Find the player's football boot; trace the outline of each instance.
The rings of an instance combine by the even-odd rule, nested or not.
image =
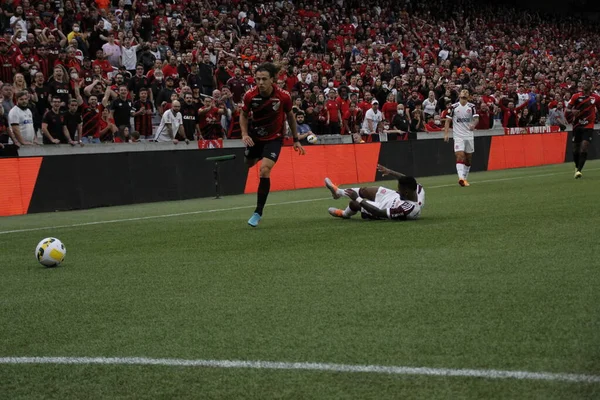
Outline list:
[[[462,179],[459,179],[458,184],[462,187],[468,186],[468,182],[464,179],[460,178]]]
[[[330,190],[334,199],[338,199],[341,197],[338,193],[339,188],[338,187],[337,185],[333,184],[331,180],[330,179],[326,177],[325,179],[325,183],[326,187]]]
[[[578,170],[577,170],[574,175],[574,178],[577,179],[581,178],[583,176],[581,172]]]
[[[332,207],[331,206],[328,210],[328,211],[331,216],[341,218],[348,219],[349,217],[344,216],[344,212],[343,210]]]
[[[464,184],[463,186],[467,187],[470,186],[470,183],[465,179],[463,180]]]
[[[257,213],[253,213],[253,214],[249,220],[248,221],[248,225],[252,226],[253,227],[257,227],[262,217]]]

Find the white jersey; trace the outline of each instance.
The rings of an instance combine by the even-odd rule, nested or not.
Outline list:
[[[18,125],[20,134],[24,141],[33,142],[36,136],[33,123],[32,113],[30,109],[22,110],[19,106],[14,106],[10,111],[8,116],[8,120],[9,126],[14,126]]]
[[[458,137],[462,139],[474,139],[473,131],[469,128],[474,122],[474,120],[478,115],[474,104],[468,103],[464,106],[459,103],[454,103],[447,115],[447,119],[453,120],[453,137]]]
[[[157,130],[155,135],[154,140],[158,142],[163,142],[172,141],[176,136],[180,126],[183,124],[182,114],[179,112],[174,116],[172,109],[168,109],[170,110],[165,111],[162,117],[161,122]],[[167,124],[171,124],[172,131],[173,137],[171,138],[168,133]]]
[[[421,207],[418,203],[402,199],[399,193],[393,190],[383,187],[379,187],[374,201],[370,201],[368,202],[379,208],[386,211],[388,220],[410,220],[419,218],[421,210]],[[372,218],[371,214],[363,208],[361,211],[364,216],[368,218]]]
[[[422,185],[418,184],[417,187],[417,194],[418,200],[417,202],[421,209],[424,207],[425,203],[425,191]]]

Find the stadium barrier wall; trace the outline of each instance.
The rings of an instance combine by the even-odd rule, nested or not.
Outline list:
[[[256,192],[259,179],[259,165],[247,170],[243,162],[244,148],[224,148],[218,149],[179,151],[173,150],[66,155],[52,155],[40,157],[16,157],[0,158],[0,168],[4,178],[0,186],[0,216],[165,201],[215,196],[213,172],[214,164],[205,159],[234,153],[237,159],[220,164],[221,195],[231,195]],[[452,143],[439,140],[402,141],[360,144],[310,145],[305,156],[298,156],[291,147],[283,147],[279,161],[272,172],[272,191],[322,187],[325,175],[338,184],[364,183],[389,179],[376,173],[377,162],[407,174],[421,177],[456,173]],[[559,163],[572,161],[571,146],[571,135],[565,132],[556,133],[476,137],[472,171],[493,170]],[[595,140],[590,147],[588,159],[597,159],[600,155],[600,141]]]
[[[316,145],[306,146],[306,154],[302,156],[298,155],[292,147],[283,147],[276,166],[271,173],[271,190],[275,191],[322,187],[325,176],[329,177],[338,184],[343,184],[371,182],[375,180],[376,167],[382,143],[373,143],[369,144],[325,145]],[[260,162],[249,170],[244,193],[255,193],[258,187]]]
[[[594,139],[590,144],[588,151],[588,160],[596,159],[600,158],[600,137],[595,134]],[[573,163],[572,148],[573,148],[572,139],[573,137],[572,132],[568,132],[565,149],[565,155],[564,162]]]
[[[497,170],[513,168],[527,167],[562,163],[565,161],[566,145],[568,135],[565,131],[557,133],[533,134],[502,136],[495,136],[491,138],[491,146],[488,166],[488,170]]]
[[[0,189],[0,216],[8,216],[26,214],[28,211],[42,162],[42,157],[32,157],[30,158],[8,158],[0,159],[0,171],[2,171],[2,181]]]
[[[244,148],[178,152],[172,151],[93,154],[43,157],[27,213],[46,212],[163,201],[180,200],[215,196],[215,188],[213,171],[214,163],[205,158],[230,154],[236,155],[236,159],[222,163],[220,167],[221,195],[230,195],[243,193],[246,181],[246,176],[243,158]],[[20,158],[19,162],[30,158]]]

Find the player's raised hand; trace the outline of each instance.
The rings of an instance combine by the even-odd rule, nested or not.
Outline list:
[[[254,145],[254,143],[251,137],[247,135],[243,136],[242,137],[242,141],[245,145],[249,147],[253,147]]]
[[[382,165],[380,164],[378,164],[377,167],[377,171],[381,173],[382,176],[385,176],[389,174],[390,170]]]
[[[351,189],[346,189],[345,192],[346,196],[350,198],[352,200],[356,200],[359,196],[357,192]]]
[[[302,145],[298,142],[295,142],[293,145],[294,150],[300,154],[298,155],[305,155],[305,150]]]

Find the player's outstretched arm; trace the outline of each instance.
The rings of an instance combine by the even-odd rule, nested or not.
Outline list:
[[[290,111],[286,114],[287,118],[288,124],[290,128],[293,140],[293,146],[294,150],[298,152],[300,155],[304,155],[305,151],[302,145],[300,144],[297,129],[296,120],[293,111]]]
[[[351,189],[346,189],[345,192],[350,199],[359,203],[361,207],[375,217],[380,218],[388,218],[388,213],[386,209],[382,209],[363,199],[359,196],[357,192]]]
[[[378,164],[377,167],[377,171],[378,171],[383,175],[381,176],[386,176],[388,175],[398,178],[405,176],[405,175],[399,172],[394,171],[380,164]]]

